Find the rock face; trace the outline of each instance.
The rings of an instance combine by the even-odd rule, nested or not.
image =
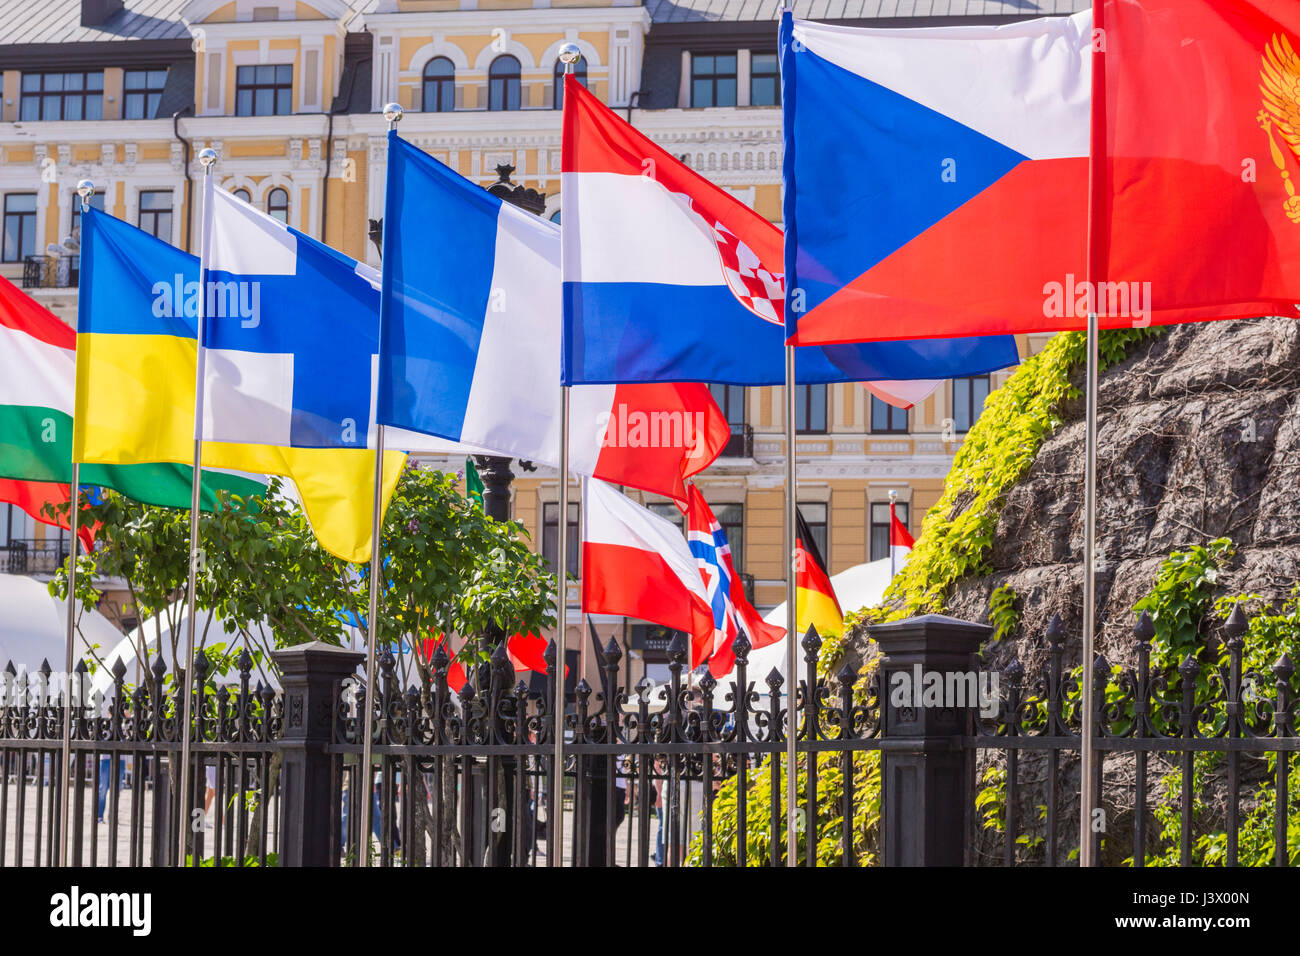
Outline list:
[[[1255,593],[1280,602],[1300,577],[1300,323],[1282,318],[1176,326],[1103,374],[1099,390],[1098,649],[1116,663],[1131,660],[1132,604],[1149,590],[1161,560],[1175,550],[1226,535],[1237,545],[1237,555],[1219,583],[1219,594]],[[1065,425],[1043,444],[1029,472],[1008,494],[996,531],[991,575],[962,582],[948,600],[947,614],[984,622],[992,590],[1006,583],[1020,595],[1022,610],[1017,652],[1030,673],[1043,652],[1042,635],[1053,613],[1061,613],[1076,655],[1080,638],[1082,599],[1082,498],[1085,443],[1084,404],[1079,398],[1062,409]],[[1083,370],[1077,370],[1074,384],[1083,389]],[[999,647],[999,659],[1013,651]]]

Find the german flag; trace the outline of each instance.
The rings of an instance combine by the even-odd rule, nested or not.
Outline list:
[[[796,630],[799,635],[805,634],[809,626],[815,626],[820,635],[840,635],[843,630],[843,614],[830,582],[827,567],[814,538],[801,513],[797,512],[795,569],[796,607]]]

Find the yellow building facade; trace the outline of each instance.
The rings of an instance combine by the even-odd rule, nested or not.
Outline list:
[[[401,135],[484,187],[498,179],[497,166],[513,166],[512,181],[545,194],[545,216],[560,213],[560,112],[556,107],[558,50],[566,41],[579,45],[586,85],[653,140],[775,223],[781,219],[781,112],[773,97],[778,3],[759,3],[744,19],[730,18],[704,2],[563,0],[77,0],[19,1],[0,12],[0,201],[6,221],[2,273],[69,322],[75,322],[76,183],[90,178],[103,209],[186,249],[196,248],[200,170],[194,157],[205,145],[217,149],[216,183],[353,257],[379,266],[375,229],[382,218],[386,125],[378,111],[391,100],[405,107]],[[832,574],[888,553],[879,546],[891,490],[915,536],[985,395],[1009,373],[979,379],[948,382],[913,410],[890,410],[858,384],[808,388],[801,401],[801,431],[796,442],[800,503],[823,543]],[[733,444],[698,482],[730,533],[756,605],[765,612],[783,599],[782,507],[784,446],[781,387],[716,392],[733,425]],[[557,475],[516,469],[512,509],[540,549],[556,517]],[[939,3],[919,22],[972,19]],[[983,4],[1008,19],[1023,15],[1009,2]],[[876,22],[871,14],[846,10],[844,22]],[[456,223],[429,223],[455,243]],[[1037,344],[1021,341],[1022,356]]]

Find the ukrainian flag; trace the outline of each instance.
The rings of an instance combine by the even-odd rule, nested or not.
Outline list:
[[[378,291],[373,291],[373,308],[358,300],[357,275],[333,250],[314,261],[328,273],[295,270],[291,231],[270,219],[282,232],[277,255],[266,258],[264,245],[248,244],[243,261],[275,274],[233,276],[228,269],[209,270],[205,327],[203,466],[285,476],[293,480],[321,546],[343,560],[362,563],[370,557],[374,470],[370,423],[370,371],[376,349]],[[194,446],[197,349],[196,331],[200,300],[198,260],[128,224],[92,209],[83,215],[73,451],[74,461],[107,464],[159,462],[192,463]],[[385,454],[382,504],[387,507],[406,456],[399,451]],[[210,263],[240,247],[240,236],[213,227]],[[352,367],[364,365],[367,387],[363,402],[357,398]],[[347,391],[346,408],[328,400],[332,391]],[[366,339],[373,343],[362,355],[348,354]],[[342,292],[329,284],[331,276],[349,287]],[[214,209],[209,183],[207,209]],[[340,324],[356,334],[340,335]]]

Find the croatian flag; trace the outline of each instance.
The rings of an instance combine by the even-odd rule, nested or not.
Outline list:
[[[500,200],[390,132],[383,257],[378,422],[471,445],[494,453],[558,466],[560,445],[561,252],[559,227]],[[705,385],[658,383],[646,385],[594,385],[570,390],[570,471],[684,499],[686,478],[705,469],[719,456],[731,431]],[[431,223],[448,224],[448,230],[431,228]]]
[[[890,535],[889,540],[890,548],[891,576],[896,575],[903,567],[915,544],[914,540],[908,529],[897,517],[895,503],[890,501]]]
[[[692,381],[757,386],[784,383],[784,319],[786,294],[781,231],[733,196],[709,182],[625,122],[576,81],[565,78],[562,191],[564,205],[565,383]],[[936,342],[924,341],[802,349],[796,353],[796,380],[801,383],[935,379],[980,374],[1015,364],[1019,357],[1010,336]]]
[[[794,344],[807,345],[1083,328],[1087,321],[1051,294],[1085,276],[1086,255],[1092,20],[1087,10],[1071,17],[1046,18],[999,26],[965,26],[897,30],[835,26],[781,17],[780,37],[785,151],[786,295],[801,296],[802,311],[787,310],[786,327]],[[839,175],[845,157],[853,157],[852,176]]]
[[[691,551],[677,526],[598,480],[586,479],[583,484],[582,609],[587,612],[630,616],[685,632],[692,638],[691,669],[709,658],[714,642],[714,617],[709,597]]]
[[[692,484],[689,489],[688,503],[685,511],[689,547],[697,562],[706,590],[713,616],[713,644],[707,656],[710,673],[717,679],[731,672],[735,665],[735,655],[731,645],[742,629],[754,649],[778,642],[785,634],[785,628],[764,622],[745,595],[743,582],[736,570],[726,534],[698,487]]]

